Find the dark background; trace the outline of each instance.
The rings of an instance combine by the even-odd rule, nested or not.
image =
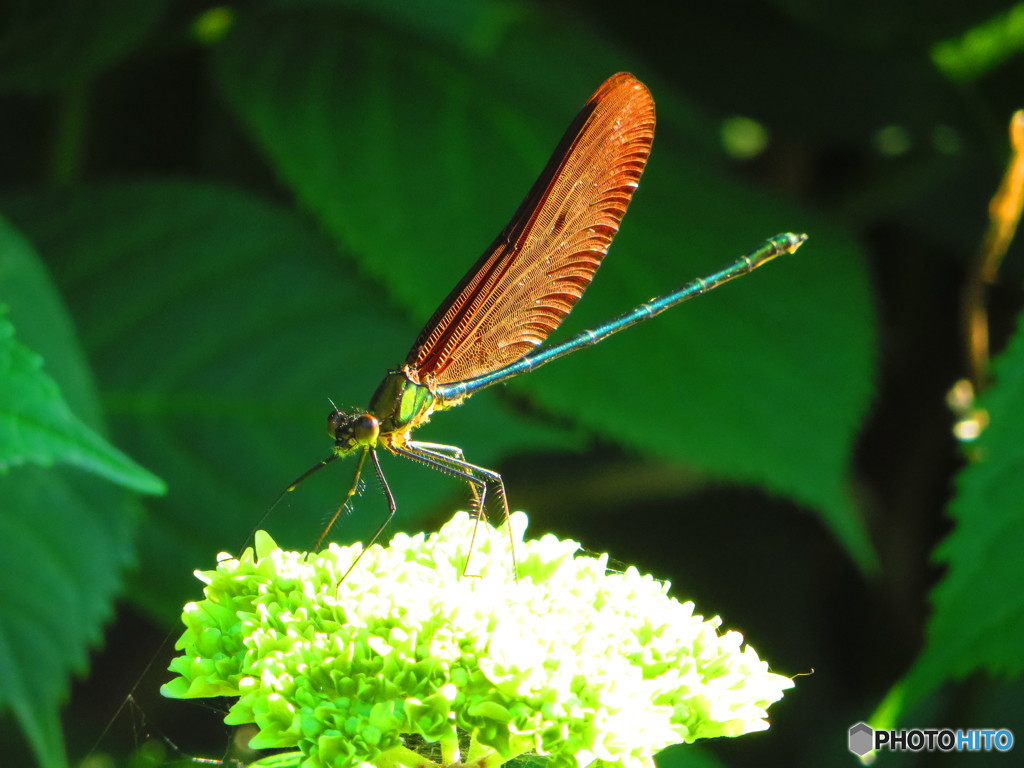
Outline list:
[[[945,572],[930,554],[953,526],[945,511],[963,462],[944,394],[966,370],[958,320],[960,294],[1008,155],[1007,122],[1020,103],[1024,73],[1002,2],[821,4],[816,2],[471,4],[248,3],[218,8],[197,2],[86,3],[21,4],[0,15],[0,211],[40,255],[71,317],[115,445],[168,482],[170,493],[132,512],[111,574],[126,573],[115,611],[72,690],[63,721],[70,758],[123,761],[151,739],[170,758],[225,755],[232,735],[204,705],[159,700],[168,647],[119,711],[186,601],[199,595],[191,570],[210,567],[217,551],[237,549],[279,490],[331,448],[322,428],[328,400],[362,407],[385,370],[399,363],[429,313],[506,221],[575,111],[606,76],[627,68],[650,86],[659,108],[659,129],[647,173],[605,267],[567,326],[579,330],[721,265],[776,231],[807,231],[801,251],[720,292],[435,418],[421,437],[461,445],[473,461],[501,470],[514,508],[530,511],[532,533],[554,532],[673,582],[674,594],[741,631],[777,672],[804,677],[772,711],[769,732],[665,753],[664,762],[716,765],[841,764],[848,726],[869,716],[923,648],[931,589]],[[902,721],[929,726],[1022,728],[1020,686],[977,676],[939,689]],[[433,529],[468,500],[458,484],[395,460],[384,463],[400,505],[395,530]],[[263,525],[287,546],[308,547],[349,481],[351,468],[335,464],[288,498]],[[981,24],[1007,51],[962,76],[936,63],[936,47]],[[1013,246],[990,304],[995,349],[1006,344],[1020,303],[1020,249]],[[366,537],[385,511],[372,477],[337,540]],[[887,765],[1007,764],[1005,756],[881,756]],[[768,138],[749,158],[726,139],[738,116],[756,121]],[[16,766],[33,760],[10,717],[0,747]],[[54,514],[54,535],[73,543],[80,532]]]

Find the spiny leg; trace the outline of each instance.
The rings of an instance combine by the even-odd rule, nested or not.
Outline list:
[[[508,510],[505,501],[504,486],[500,475],[492,470],[466,462],[461,448],[433,443],[409,441],[406,447],[421,457],[431,456],[433,466],[439,470],[465,477],[469,481],[474,503],[472,509],[477,520],[487,520],[486,505],[488,490],[495,493],[503,505],[504,518],[508,520]],[[448,469],[442,469],[438,464]]]
[[[448,455],[457,459],[457,460],[465,462],[465,457],[463,449],[459,446],[423,441],[409,441],[409,445],[414,446],[416,450],[422,450],[438,454]]]
[[[365,459],[366,454],[369,453],[386,499],[389,513],[368,542],[360,551],[343,575],[340,581],[344,580],[355,567],[365,553],[377,540],[381,535],[386,527],[394,517],[397,507],[394,497],[386,480],[376,452],[373,448],[367,448],[360,459],[359,466],[361,468]],[[349,498],[351,498],[352,491],[350,489]],[[348,504],[348,498],[344,503]]]
[[[317,538],[313,548],[314,552],[319,551],[324,540],[342,512],[349,504],[356,493],[367,454],[372,452],[372,448],[365,448],[360,455],[355,468],[352,482],[345,497],[335,510],[332,516]],[[386,495],[390,498],[390,492],[385,483]],[[309,471],[299,481],[309,475],[313,470]]]
[[[311,467],[303,473],[278,495],[274,502],[270,505],[250,531],[239,550],[240,551],[244,550],[254,539],[255,532],[263,526],[266,520],[278,505],[289,493],[294,491],[300,484],[313,474],[326,466],[338,458],[338,454],[332,454]]]
[[[442,453],[432,448],[424,448],[421,444],[410,440],[403,448],[393,447],[398,454],[429,467],[444,474],[463,479],[471,488],[472,500],[470,511],[475,520],[482,515],[486,518],[483,508],[486,498],[488,486],[488,479],[473,472],[477,468],[463,459]],[[453,453],[457,450],[454,446],[444,446],[452,449]]]
[[[459,446],[423,441],[410,441],[415,450],[421,450],[435,454],[442,454],[462,463],[467,463],[463,449]],[[471,502],[478,510],[486,516],[482,511],[482,502],[479,496],[477,484],[470,482],[469,485],[472,497]]]
[[[479,499],[477,503],[477,512],[467,558],[467,564],[474,547],[477,528],[482,517],[486,521],[485,505],[488,489],[496,496],[500,504],[509,537],[513,571],[517,578],[518,571],[513,534],[510,521],[510,514],[504,485],[500,474],[494,471],[465,461],[461,449],[451,446],[410,441],[405,449],[398,450],[402,455],[429,465],[445,473],[465,478],[473,489],[479,488]],[[454,455],[447,455],[441,451],[446,451]]]
[[[450,476],[461,478],[469,484],[474,502],[471,510],[474,521],[474,525],[462,575],[467,575],[469,563],[474,547],[476,534],[480,519],[484,514],[483,510],[486,499],[488,480],[474,474],[472,470],[481,469],[451,456],[418,447],[415,443],[407,443],[407,448],[393,448],[399,454]]]
[[[423,449],[416,443],[410,441],[403,449],[396,446],[391,449],[397,453],[409,459],[425,465],[444,474],[462,479],[469,484],[474,501],[471,508],[474,518],[479,517],[480,511],[486,498],[488,480],[478,476],[471,471],[478,468],[462,460],[430,449]]]
[[[277,498],[270,508],[272,510],[276,505],[284,496],[293,491],[305,480],[313,474],[338,458],[338,454],[333,453],[315,465],[311,467],[290,484]]]

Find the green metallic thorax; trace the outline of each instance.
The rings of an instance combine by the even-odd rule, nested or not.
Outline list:
[[[381,436],[407,433],[426,421],[435,407],[436,397],[427,386],[413,383],[404,371],[396,371],[388,374],[378,387],[371,400],[368,410],[379,420]]]

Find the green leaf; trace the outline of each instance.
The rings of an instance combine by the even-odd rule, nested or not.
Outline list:
[[[165,492],[162,482],[112,446],[76,418],[60,395],[59,387],[42,371],[42,359],[15,340],[13,325],[0,315],[0,441],[0,473],[27,463],[47,467],[58,462],[76,466],[143,493],[158,494]]]
[[[871,389],[874,331],[867,279],[852,236],[808,212],[738,183],[706,156],[716,128],[681,98],[652,86],[664,118],[647,173],[606,266],[566,327],[579,331],[725,263],[780,230],[807,231],[812,238],[797,256],[597,348],[517,381],[509,388],[611,440],[696,467],[715,478],[759,485],[817,508],[859,564],[869,568],[875,559],[847,492],[847,465]],[[506,222],[576,109],[623,57],[581,24],[554,24],[517,5],[480,3],[460,9],[440,31],[424,21],[414,8],[351,12],[340,6],[245,15],[217,51],[222,89],[285,183],[343,247],[417,317],[424,320]],[[530,50],[534,67],[511,66],[521,52]]]
[[[85,424],[97,431],[104,430],[103,419],[89,368],[66,308],[45,267],[30,244],[5,221],[0,220],[0,300],[10,308],[10,320],[16,325],[18,341],[44,358],[46,370],[60,386],[61,393],[71,409]]]
[[[76,466],[143,493],[158,494],[166,491],[161,481],[112,446],[75,416],[62,397],[58,385],[43,370],[43,359],[16,340],[12,323],[0,313],[0,473],[29,462],[46,468],[57,462]],[[23,262],[30,258],[26,245],[6,225],[0,224],[0,273],[19,272]],[[9,296],[10,285],[6,285],[3,296]]]
[[[57,383],[39,369],[39,357],[12,338],[10,321],[0,318],[0,331],[5,335],[0,350],[9,367],[0,381],[4,416],[0,450],[5,460],[71,462],[82,457],[95,474],[57,466],[47,469],[27,464],[0,475],[0,569],[7,576],[0,584],[0,708],[11,707],[42,766],[65,765],[58,709],[67,695],[70,674],[84,671],[88,646],[95,645],[133,553],[131,541],[138,513],[135,503],[103,478],[125,474],[131,485],[160,484],[157,479],[138,468],[77,419],[59,394]],[[94,428],[101,429],[100,412],[85,363],[62,304],[30,247],[4,222],[0,224],[0,296],[10,307],[10,314],[33,347],[43,352],[68,401]]]
[[[396,314],[380,293],[302,219],[265,202],[227,188],[183,183],[106,185],[11,202],[7,208],[45,256],[54,263],[96,369],[118,440],[168,480],[169,495],[152,504],[153,514],[141,531],[141,563],[134,598],[165,618],[176,617],[193,589],[191,572],[219,550],[237,551],[273,500],[298,474],[331,451],[324,424],[333,397],[342,405],[364,405],[388,368],[396,366],[416,331]],[[486,466],[503,453],[524,445],[562,447],[571,444],[564,432],[518,418],[490,397],[474,402],[474,416],[487,418],[495,431],[490,441],[481,440],[475,424],[462,413],[442,414],[444,440],[465,446],[473,460]],[[338,462],[287,496],[266,524],[277,539],[308,548],[350,484],[353,465]],[[434,504],[468,504],[468,491],[455,480],[386,455],[381,460],[399,506],[394,527],[417,529]],[[371,472],[366,491],[333,531],[339,540],[365,539],[380,523],[387,510]]]
[[[87,648],[98,643],[102,624],[110,617],[112,602],[121,584],[121,574],[131,560],[131,539],[137,512],[116,489],[103,482],[69,469],[44,469],[28,466],[16,469],[0,480],[0,568],[8,577],[0,581],[0,680],[0,707],[11,707],[42,765],[48,768],[65,764],[58,708],[67,696],[70,674],[85,672]]]
[[[166,0],[50,0],[44,3],[33,0],[14,0],[6,10],[3,29],[0,33],[0,88],[31,91],[63,87],[87,81],[136,46],[161,20],[165,12]]]
[[[932,593],[933,613],[928,626],[925,647],[904,681],[903,710],[910,709],[946,681],[960,679],[973,672],[986,672],[995,677],[1007,679],[1019,676],[1024,669],[1020,639],[1024,634],[1024,562],[1019,547],[1024,538],[1024,447],[1019,426],[1024,422],[1024,324],[994,366],[995,382],[978,404],[988,412],[989,425],[970,450],[977,456],[960,474],[950,512],[957,527],[934,553],[937,560],[948,565],[948,572]]]

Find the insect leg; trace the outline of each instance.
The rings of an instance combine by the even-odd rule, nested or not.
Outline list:
[[[411,441],[414,450],[421,450],[435,454],[443,454],[452,458],[460,462],[465,463],[465,457],[463,449],[457,446],[438,443],[419,441]],[[470,482],[469,485],[472,497],[471,501],[474,507],[479,508],[483,506],[479,496],[477,484]]]
[[[359,467],[363,465],[366,455],[369,454],[382,487],[388,507],[388,514],[367,543],[360,551],[341,578],[342,582],[354,568],[367,550],[376,542],[395,515],[397,507],[394,497],[386,480],[376,452],[373,448],[367,448],[360,458]],[[355,483],[349,493],[349,499],[354,491]],[[349,503],[347,498],[343,505]],[[358,474],[355,482],[358,482]]]
[[[476,501],[476,520],[470,544],[469,554],[471,554],[474,546],[477,527],[481,518],[486,520],[485,506],[488,492],[498,499],[508,532],[514,573],[518,572],[516,559],[513,534],[509,520],[510,514],[504,485],[500,474],[492,470],[472,464],[464,460],[462,451],[459,447],[411,441],[406,444],[406,448],[396,450],[409,458],[431,466],[438,470],[450,475],[461,477],[469,483],[472,489],[478,489],[479,497]]]
[[[358,459],[351,484],[344,498],[316,540],[313,551],[319,551],[326,537],[342,512],[350,503],[357,490],[363,467],[368,453],[373,453],[376,463],[376,456],[372,448],[365,448],[361,453]],[[390,491],[384,482],[385,493],[393,504]],[[311,470],[298,481],[303,479],[315,470]],[[384,477],[381,475],[382,483]]]

